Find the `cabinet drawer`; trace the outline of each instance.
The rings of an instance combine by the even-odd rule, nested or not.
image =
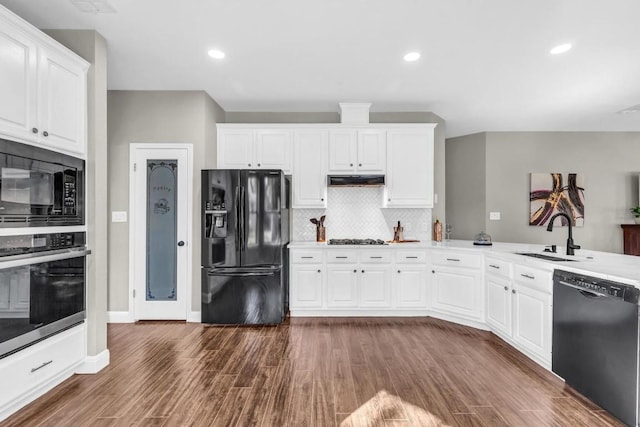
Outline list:
[[[500,276],[506,278],[510,278],[511,274],[511,263],[500,259],[494,258],[487,256],[485,259],[485,273]]]
[[[418,263],[422,264],[426,263],[426,251],[406,250],[398,250],[396,253],[396,263]]]
[[[356,250],[330,250],[327,254],[327,263],[357,263],[357,254]]]
[[[446,252],[434,251],[431,256],[433,265],[449,266],[469,268],[481,268],[482,264],[482,255],[451,252]]]
[[[552,273],[549,271],[542,270],[517,264],[514,264],[514,280],[519,283],[531,288],[539,290],[546,293],[551,294],[553,288]]]
[[[359,259],[361,263],[390,263],[392,259],[392,253],[388,251],[374,250],[362,250],[359,255]]]
[[[323,257],[324,251],[318,250],[296,250],[291,252],[291,263],[323,263]]]
[[[5,384],[11,384],[11,387],[0,387],[0,407],[12,401],[31,389],[57,375],[83,360],[85,353],[84,324],[61,333],[16,353],[0,361],[0,376]]]

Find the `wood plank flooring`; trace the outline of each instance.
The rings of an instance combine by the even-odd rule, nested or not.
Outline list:
[[[112,364],[96,375],[76,375],[0,424],[0,426],[248,426],[281,427],[368,426],[403,427],[444,426],[622,426],[620,422],[491,334],[429,318],[294,318],[276,327],[211,326],[178,322],[141,322],[134,324],[110,324],[107,331]]]

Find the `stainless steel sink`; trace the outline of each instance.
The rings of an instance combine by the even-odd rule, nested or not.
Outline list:
[[[516,253],[519,255],[527,256],[546,260],[550,261],[571,262],[575,261],[577,260],[559,257],[555,256],[538,253],[534,253],[528,252],[526,253]]]

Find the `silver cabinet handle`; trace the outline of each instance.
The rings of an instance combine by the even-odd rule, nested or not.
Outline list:
[[[319,269],[316,271],[319,273],[321,273],[321,270]]]
[[[301,256],[302,259],[312,259],[315,257],[311,256]]]
[[[529,279],[535,279],[535,276],[533,276],[525,274],[521,274],[521,276]]]
[[[419,257],[415,256],[407,256],[404,258],[409,259],[416,259]]]
[[[371,256],[370,259],[381,259],[384,257],[380,256]]]
[[[516,294],[516,290],[514,289],[512,289],[512,294]]]
[[[500,266],[498,266],[490,264],[489,266],[495,269],[500,269]]]
[[[504,290],[507,291],[508,291],[508,287],[506,286],[504,286]]]
[[[39,366],[35,368],[31,368],[31,373],[33,373],[47,366],[53,362],[53,360],[49,360],[49,361],[43,363]]]
[[[339,259],[346,259],[349,257],[345,256],[337,256],[334,258]]]
[[[401,270],[397,270],[397,273],[401,273]]]
[[[459,262],[460,260],[461,259],[450,258],[446,258],[447,261],[452,261]]]
[[[357,273],[357,270],[354,269],[353,272],[356,273]]]

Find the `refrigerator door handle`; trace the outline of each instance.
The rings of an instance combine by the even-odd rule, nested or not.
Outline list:
[[[240,247],[243,252],[246,250],[245,239],[245,223],[246,219],[245,204],[245,190],[244,186],[240,186],[240,216],[241,214],[240,221],[240,238],[239,243]]]
[[[235,196],[234,194],[235,202],[235,217],[236,221],[235,234],[235,241],[239,243],[240,229],[240,205],[241,201],[240,196],[240,188],[239,186],[235,188]]]

